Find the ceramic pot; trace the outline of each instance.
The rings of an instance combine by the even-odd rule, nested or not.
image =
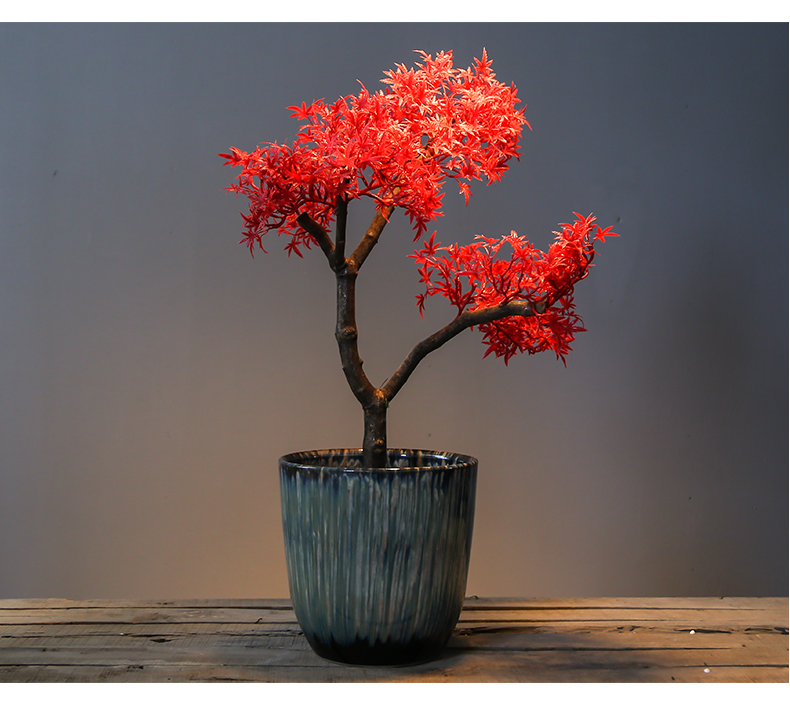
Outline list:
[[[422,450],[389,450],[386,468],[361,468],[362,450],[324,450],[286,455],[279,460],[284,534],[290,592],[296,617],[312,649],[323,658],[351,664],[412,664],[430,660],[440,653],[452,634],[463,604],[472,537],[477,468],[477,460],[468,456]]]

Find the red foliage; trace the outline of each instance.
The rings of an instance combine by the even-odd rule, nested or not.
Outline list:
[[[301,256],[301,248],[316,245],[316,240],[296,220],[304,212],[327,230],[335,218],[338,201],[371,197],[379,209],[399,207],[408,215],[418,240],[430,222],[441,215],[444,181],[454,179],[468,203],[471,179],[499,182],[510,159],[520,157],[518,142],[526,122],[514,84],[508,87],[496,80],[485,50],[469,69],[454,68],[452,52],[439,52],[435,58],[418,50],[422,62],[411,70],[400,64],[384,74],[385,89],[371,93],[363,86],[358,95],[342,97],[330,105],[321,100],[288,108],[303,123],[292,145],[269,143],[248,153],[235,148],[221,155],[228,165],[242,168],[230,190],[248,197],[249,213],[243,214],[244,240],[252,253],[256,244],[263,250],[262,237],[271,230],[291,236],[285,248]],[[586,276],[595,253],[593,243],[615,234],[594,224],[595,218],[578,216],[574,224],[563,224],[546,255],[514,232],[498,241],[478,235],[472,245],[439,247],[434,234],[414,256],[425,288],[417,303],[422,314],[427,297],[443,293],[460,312],[499,305],[514,300],[543,304],[544,312],[531,317],[511,316],[478,326],[489,353],[504,358],[505,363],[518,352],[537,353],[551,348],[564,362],[575,334],[584,330],[573,303],[573,285]],[[505,244],[511,249],[508,259],[498,256]]]
[[[456,180],[468,203],[470,179],[487,179],[489,184],[500,180],[509,160],[520,155],[518,143],[525,120],[522,109],[517,109],[517,88],[497,82],[485,51],[470,69],[453,68],[452,52],[439,52],[435,58],[418,50],[423,62],[411,70],[402,65],[384,73],[386,89],[371,93],[363,85],[359,95],[342,97],[329,106],[323,100],[288,108],[303,124],[292,145],[267,144],[248,154],[236,148],[220,155],[229,165],[242,167],[235,183],[228,189],[248,196],[250,212],[244,215],[244,241],[251,250],[270,229],[291,236],[286,248],[301,255],[300,249],[316,242],[295,220],[304,211],[327,229],[333,220],[338,198],[372,197],[380,208],[391,206],[402,208],[411,220],[418,240],[429,222],[441,215],[443,183],[449,178]]]
[[[586,277],[595,254],[594,242],[616,234],[609,228],[602,228],[595,224],[596,217],[575,214],[578,219],[572,224],[560,224],[561,230],[554,233],[557,239],[545,254],[514,232],[497,240],[481,236],[474,238],[480,241],[465,246],[453,245],[442,248],[435,243],[435,233],[413,257],[420,266],[420,280],[425,286],[425,291],[417,296],[419,311],[423,313],[425,300],[432,295],[443,294],[459,312],[496,306],[512,301],[525,301],[534,305],[542,302],[546,310],[530,317],[511,316],[476,326],[484,335],[483,342],[489,346],[484,356],[493,353],[507,362],[518,352],[533,354],[551,349],[563,360],[576,333],[584,331],[581,319],[575,312],[573,293],[575,283]],[[511,249],[509,258],[498,257],[501,249],[507,245]]]

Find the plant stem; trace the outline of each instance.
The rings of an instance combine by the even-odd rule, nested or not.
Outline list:
[[[330,258],[335,249],[331,239],[325,229],[307,213],[303,212],[297,217],[297,221],[303,229],[305,229],[316,241],[325,255]]]
[[[393,211],[392,205],[376,211],[375,215],[368,229],[357,247],[349,259],[357,268],[360,268],[376,244]]]
[[[512,301],[495,306],[473,310],[465,310],[444,327],[419,343],[414,347],[385,385],[383,389],[384,395],[388,402],[392,400],[405,383],[419,363],[431,352],[437,349],[466,329],[477,325],[484,324],[509,316],[519,316],[528,317],[544,312],[546,308],[546,302],[533,303],[525,301]]]
[[[365,467],[373,467],[380,468],[386,466],[387,456],[387,415],[388,403],[384,398],[381,390],[376,390],[373,403],[364,407],[363,463]]]
[[[342,197],[338,199],[336,210],[336,239],[334,247],[330,249],[328,256],[330,267],[336,272],[340,270],[345,262],[346,225],[347,217],[348,200]]]
[[[341,365],[352,392],[364,408],[371,404],[376,390],[369,381],[362,368],[363,363],[358,350],[358,333],[356,324],[355,297],[357,271],[347,262],[344,270],[337,273],[337,320],[335,334],[341,358]]]
[[[387,221],[390,211],[378,211],[352,257],[345,258],[347,200],[340,199],[338,203],[335,244],[331,240],[325,229],[306,213],[299,216],[298,223],[315,238],[328,260],[336,276],[336,296],[337,310],[335,335],[340,355],[342,369],[352,392],[362,406],[364,415],[363,465],[367,467],[384,467],[386,463],[387,438],[386,429],[386,417],[388,402],[382,390],[376,388],[371,384],[362,367],[363,361],[359,354],[356,315],[356,282],[360,266],[377,242]]]
[[[297,218],[300,225],[315,238],[328,260],[337,280],[337,318],[335,335],[339,350],[342,368],[350,388],[362,407],[364,416],[363,463],[364,467],[385,467],[387,457],[387,412],[390,402],[403,386],[419,363],[431,352],[437,349],[464,330],[476,325],[488,323],[509,316],[531,316],[545,312],[547,302],[511,301],[500,305],[474,310],[465,310],[444,327],[416,345],[407,356],[383,388],[377,389],[371,383],[362,368],[363,362],[359,354],[355,303],[356,293],[356,281],[360,267],[377,243],[391,213],[391,208],[377,211],[368,229],[351,257],[345,258],[347,200],[339,199],[337,209],[336,239],[334,244],[325,229],[305,212]]]

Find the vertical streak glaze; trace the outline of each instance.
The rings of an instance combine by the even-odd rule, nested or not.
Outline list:
[[[386,468],[361,468],[362,450],[329,450],[289,455],[280,459],[282,511],[290,591],[296,616],[314,651],[327,658],[354,664],[402,664],[424,661],[438,654],[451,636],[463,603],[472,538],[477,462],[471,457],[418,450],[389,450]]]

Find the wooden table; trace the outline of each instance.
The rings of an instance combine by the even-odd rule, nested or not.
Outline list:
[[[451,642],[439,660],[413,667],[361,667],[340,665],[318,658],[305,642],[288,600],[71,601],[54,599],[0,600],[0,682],[202,682],[217,681],[282,682],[788,682],[788,598],[617,598],[595,599],[467,599],[466,604]]]

